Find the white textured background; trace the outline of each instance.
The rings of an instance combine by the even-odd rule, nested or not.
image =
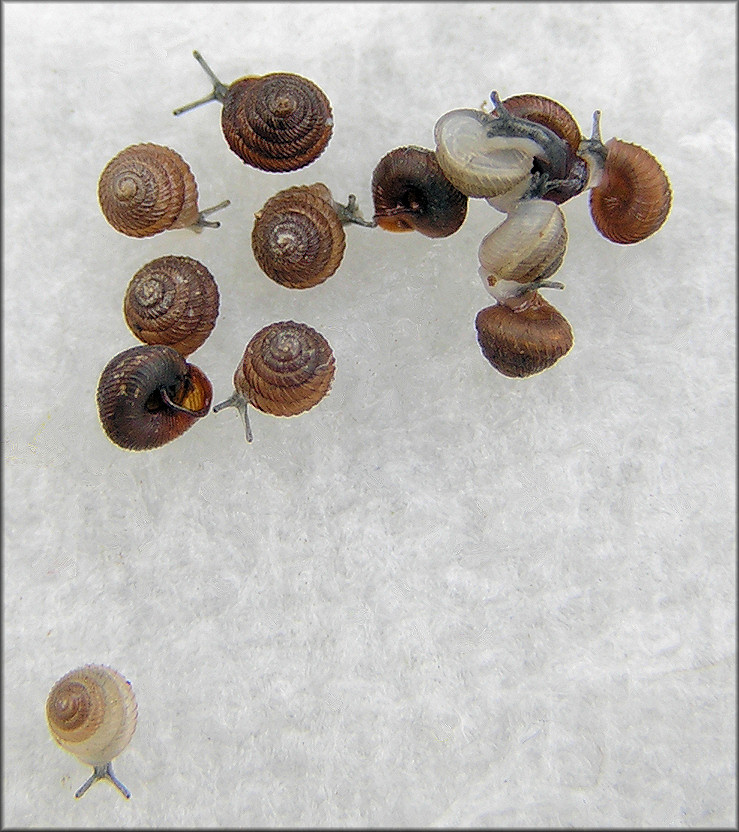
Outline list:
[[[726,826],[736,824],[735,687],[735,299],[735,4],[5,4],[4,13],[4,824],[15,826]],[[503,215],[475,200],[463,229],[445,241],[350,227],[345,262],[327,283],[302,293],[278,287],[259,272],[249,248],[253,214],[273,192],[322,180],[342,199],[352,191],[369,217],[371,170],[386,151],[406,143],[431,146],[434,121],[451,108],[480,105],[494,87],[501,96],[537,91],[564,102],[588,133],[593,109],[603,109],[603,132],[647,147],[661,160],[675,189],[672,213],[661,232],[639,245],[620,247],[603,240],[591,225],[585,196],[565,205],[571,244],[559,277],[567,289],[547,295],[572,323],[576,346],[555,368],[527,380],[508,380],[489,367],[476,344],[473,317],[490,302],[477,277],[477,245]],[[169,253],[195,256],[211,269],[221,289],[222,312],[212,337],[191,359],[211,376],[217,401],[230,394],[232,373],[249,338],[266,323],[291,318],[314,325],[334,347],[338,369],[332,393],[308,414],[284,420],[251,411],[255,442],[247,447],[236,411],[209,416],[169,446],[136,455],[110,444],[97,421],[94,388],[110,357],[136,343],[122,320],[125,285],[143,263]],[[191,50],[199,49],[223,81],[283,69],[316,80],[333,103],[336,127],[328,149],[315,164],[292,174],[266,174],[244,166],[223,140],[217,103],[174,119],[171,110],[210,89]],[[58,676],[85,662],[108,662],[131,679],[140,709],[138,731],[113,768],[134,794],[130,802],[100,783],[78,802],[72,795],[90,771],[52,743],[43,718],[46,694]],[[107,225],[97,206],[96,183],[103,166],[123,147],[144,140],[170,145],[188,160],[199,183],[202,207],[230,197],[218,230],[168,232],[143,241],[124,237]]]

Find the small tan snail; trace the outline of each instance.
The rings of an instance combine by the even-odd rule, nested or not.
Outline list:
[[[373,171],[372,188],[376,222],[383,229],[394,232],[417,231],[430,238],[440,238],[449,236],[458,230],[466,219],[468,198],[447,179],[436,160],[435,151],[415,146],[404,146],[390,151],[381,159]]]
[[[590,213],[595,226],[604,237],[615,243],[630,244],[642,241],[659,230],[666,220],[671,207],[672,195],[669,181],[658,160],[642,147],[613,138],[603,144],[600,131],[600,110],[594,113],[592,136],[581,143],[580,153],[588,162],[590,170]]]
[[[190,257],[169,255],[155,259],[138,270],[129,283],[124,298],[124,316],[127,324],[137,338],[147,344],[162,344],[170,346],[186,357],[203,344],[213,330],[219,310],[219,292],[212,274],[202,263]]]
[[[448,112],[437,121],[434,130],[437,160],[446,177],[461,191],[469,197],[500,198],[505,196],[510,203],[514,202],[531,188],[531,173],[536,171],[542,174],[541,181],[549,183],[567,178],[569,157],[567,143],[549,128],[510,113],[494,90],[490,96],[496,108],[493,113],[472,109],[459,109]]]
[[[306,411],[318,403],[329,391],[335,373],[335,361],[332,349],[324,337],[314,329],[304,324],[291,321],[272,323],[260,330],[249,342],[234,375],[234,392],[231,397],[213,408],[214,413],[231,406],[237,408],[244,422],[247,442],[253,441],[247,411],[249,403],[260,411],[277,416],[292,416]]]
[[[212,387],[209,380],[199,368],[189,363],[172,347],[161,345],[144,345],[130,348],[118,354],[107,364],[99,379],[96,397],[99,417],[104,430],[109,439],[121,448],[137,451],[157,448],[178,437],[209,412],[212,396]]]
[[[132,237],[149,237],[169,229],[188,228],[199,231],[204,227],[219,227],[220,223],[208,221],[205,217],[230,204],[229,199],[202,211],[198,210],[198,189],[190,167],[178,153],[170,148],[152,143],[144,143],[127,147],[110,160],[102,172],[98,184],[98,199],[102,212],[109,224],[119,232]]]
[[[568,352],[573,344],[572,330],[566,319],[535,290],[483,309],[477,314],[475,323],[479,345],[483,354],[493,367],[506,376],[517,378],[527,377],[549,368]]]
[[[548,280],[562,264],[566,249],[568,236],[563,211],[553,202],[542,199],[525,199],[518,202],[504,221],[484,237],[478,249],[479,274],[486,289],[500,302],[538,288],[564,288],[561,283]]]
[[[130,791],[113,775],[112,762],[128,745],[136,728],[137,716],[137,705],[130,683],[121,674],[107,666],[90,664],[72,671],[57,681],[49,693],[46,704],[46,718],[52,737],[60,747],[74,755],[82,762],[93,766],[93,774],[76,792],[75,797],[79,798],[98,780],[108,779],[127,798],[131,797]]]
[[[213,83],[213,92],[207,96],[173,111],[176,116],[211,100],[218,100],[223,106],[221,121],[224,136],[231,150],[247,164],[265,171],[276,172],[294,171],[311,163],[324,151],[332,134],[333,120],[330,104],[326,96],[316,84],[304,77],[290,73],[272,73],[261,76],[245,76],[227,86],[218,79],[199,53],[195,50],[193,54]]]
[[[255,217],[251,240],[254,256],[263,272],[274,281],[287,288],[304,289],[318,285],[336,272],[344,256],[346,239],[343,224],[352,223],[374,228],[374,223],[366,222],[359,213],[354,195],[350,195],[346,206],[335,202],[329,189],[322,182],[307,186],[295,186],[279,192],[269,199]]]

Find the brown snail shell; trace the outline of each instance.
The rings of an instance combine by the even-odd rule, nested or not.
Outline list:
[[[138,270],[129,283],[124,298],[124,316],[127,324],[137,338],[147,344],[164,344],[172,347],[183,356],[187,356],[201,346],[213,330],[219,310],[219,292],[212,274],[202,263],[190,257],[169,255],[155,259]]]
[[[376,222],[383,229],[394,232],[417,231],[430,238],[448,237],[460,228],[466,218],[468,198],[451,183],[442,172],[433,150],[414,146],[405,146],[389,151],[379,162],[373,171],[372,190]]]
[[[129,743],[136,728],[137,716],[137,705],[130,683],[121,674],[109,667],[101,665],[87,665],[68,673],[56,682],[49,693],[46,704],[46,718],[52,737],[60,747],[76,756],[82,762],[93,766],[95,772],[76,793],[75,797],[80,798],[95,781],[108,778],[128,799],[131,793],[117,779],[111,770],[111,761],[121,753]]]
[[[573,344],[572,330],[566,319],[536,291],[531,291],[517,300],[484,308],[477,314],[475,323],[479,345],[484,356],[504,376],[520,378],[529,376],[549,368],[568,352]]]
[[[203,211],[198,210],[198,189],[190,167],[178,153],[170,148],[152,143],[144,143],[127,147],[110,160],[102,172],[98,182],[98,199],[103,214],[110,225],[125,235],[139,238],[152,236],[166,230],[189,227],[199,230],[204,226],[217,227],[221,224],[204,220],[205,216],[229,204],[228,200]]]
[[[672,197],[670,183],[658,160],[642,147],[613,138],[605,144],[607,155],[599,184],[591,189],[589,205],[592,219],[599,232],[614,243],[629,244],[640,242],[655,233],[664,223],[670,211]]]
[[[314,406],[329,392],[335,372],[335,361],[332,349],[324,336],[308,325],[291,321],[284,321],[271,324],[261,329],[249,342],[234,375],[234,392],[230,398],[214,407],[214,413],[229,406],[237,407],[244,421],[247,441],[253,440],[247,414],[248,403],[263,412],[277,416],[293,416],[306,411]]]
[[[99,379],[96,397],[99,417],[105,432],[112,442],[126,450],[146,450],[159,447],[181,435],[209,410],[212,399],[212,385],[200,368],[188,363],[174,348],[163,345],[143,345],[130,348],[118,354],[107,364]]]
[[[541,95],[528,93],[516,95],[506,98],[503,102],[506,109],[515,116],[537,123],[546,127],[562,138],[570,147],[573,153],[577,154],[582,138],[580,127],[574,118],[565,107],[555,100]]]
[[[229,146],[245,163],[264,171],[277,172],[295,171],[311,163],[324,151],[332,135],[333,121],[331,106],[325,94],[315,83],[304,77],[293,73],[272,73],[261,76],[248,76],[238,79],[228,86],[220,82],[198,52],[194,51],[194,55],[214,84],[214,92],[205,98],[175,110],[176,116],[206,101],[217,100],[223,104],[221,119],[223,134]]]
[[[266,275],[286,288],[303,289],[318,285],[336,272],[344,256],[346,240],[343,224],[350,222],[371,227],[375,224],[363,221],[357,209],[355,196],[350,195],[348,204],[343,206],[333,200],[330,190],[322,182],[307,186],[295,186],[279,192],[269,199],[256,214],[252,234],[252,250],[259,266]]]

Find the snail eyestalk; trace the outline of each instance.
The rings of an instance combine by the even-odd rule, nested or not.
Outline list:
[[[228,86],[222,83],[213,72],[197,50],[193,50],[193,55],[209,77],[214,86],[213,90],[209,95],[174,110],[173,115],[177,116],[181,114],[213,100],[218,100],[222,105],[225,100],[228,90]]]
[[[213,413],[216,413],[228,407],[235,407],[239,412],[244,423],[246,440],[250,444],[253,438],[247,412],[248,402],[242,395],[236,391],[226,400],[213,407]]]
[[[227,199],[216,205],[200,211],[197,220],[192,226],[194,230],[199,231],[204,227],[219,228],[221,224],[217,221],[211,221],[204,219],[209,215],[230,205],[230,200]]]
[[[360,225],[366,227],[376,227],[377,221],[366,221],[362,216],[359,210],[356,196],[353,194],[349,194],[346,206],[333,201],[333,206],[339,218],[343,224],[351,223]]]
[[[102,764],[94,765],[94,772],[83,785],[79,788],[75,794],[75,798],[80,799],[93,784],[99,780],[107,779],[121,792],[126,799],[130,799],[132,793],[117,779],[112,770],[112,763],[108,762]]]

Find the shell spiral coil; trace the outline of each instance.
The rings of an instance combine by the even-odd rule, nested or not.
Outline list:
[[[230,398],[214,407],[214,413],[232,405],[238,409],[244,421],[247,441],[253,440],[247,414],[248,403],[263,412],[277,416],[290,416],[302,413],[313,407],[329,392],[335,372],[335,361],[332,349],[323,335],[307,325],[290,321],[272,323],[261,329],[249,342],[234,375],[234,392]]]
[[[102,665],[87,665],[70,672],[57,681],[49,693],[46,704],[47,723],[52,737],[60,747],[76,756],[81,761],[94,767],[93,774],[76,793],[75,797],[80,798],[95,781],[103,779],[109,780],[129,799],[130,793],[113,774],[110,762],[121,753],[130,742],[136,727],[137,705],[130,683],[117,671]]]

